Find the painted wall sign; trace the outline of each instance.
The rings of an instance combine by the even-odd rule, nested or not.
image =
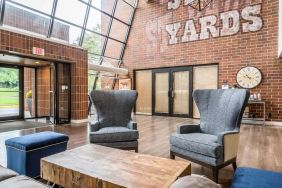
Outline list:
[[[242,33],[255,32],[261,30],[263,26],[263,20],[261,16],[262,4],[258,4],[256,5],[251,5],[247,6],[241,10],[232,10],[220,13],[219,15],[211,15],[200,17],[198,20],[190,19],[184,22],[178,22],[167,24],[165,28],[170,37],[169,38],[168,44],[172,45],[174,44],[195,41],[226,36],[236,35],[241,29]],[[168,9],[175,9],[179,8],[181,0],[175,0],[168,2]],[[189,2],[191,3],[191,0],[185,0],[184,5]],[[181,38],[179,33],[180,29],[184,33],[181,33]],[[199,27],[199,31],[195,30]],[[196,25],[197,22],[200,25]]]

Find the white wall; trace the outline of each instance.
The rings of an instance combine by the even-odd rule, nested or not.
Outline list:
[[[278,56],[282,58],[282,0],[279,0],[279,37],[278,41],[279,39],[278,44]]]

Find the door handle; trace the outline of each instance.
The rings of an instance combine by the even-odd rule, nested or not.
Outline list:
[[[171,98],[174,98],[175,94],[174,96],[174,92],[175,91],[171,90]]]

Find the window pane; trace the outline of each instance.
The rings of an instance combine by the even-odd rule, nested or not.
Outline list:
[[[82,29],[66,23],[62,22],[59,21],[55,19],[52,33],[51,37],[54,38],[61,40],[65,42],[67,42],[71,44],[78,44],[80,39]]]
[[[136,5],[136,0],[124,0],[130,4],[135,7]]]
[[[92,70],[88,70],[88,92],[92,91],[94,84],[95,79],[98,73],[97,72],[97,71]]]
[[[102,65],[104,66],[111,67],[118,67],[119,65],[119,61],[118,60],[109,58],[103,57]]]
[[[113,20],[110,33],[110,37],[113,38],[114,38],[123,42],[125,41],[126,35],[128,31],[129,27],[126,25],[116,20]]]
[[[47,14],[51,15],[52,8],[53,4],[53,0],[13,0],[13,1],[18,3],[32,8],[38,10]]]
[[[91,7],[90,11],[86,28],[93,31],[106,35],[107,34],[108,26],[109,28],[110,17],[103,13],[92,8]]]
[[[84,37],[83,44],[82,46],[88,50],[88,52],[98,55],[101,55],[105,40],[105,37],[102,36],[91,32],[86,31]]]
[[[86,12],[86,8],[87,6],[83,3],[82,3],[77,0],[58,0],[55,17],[59,18],[72,23],[82,26],[84,21]]]
[[[13,4],[9,2],[6,2],[5,13],[3,23],[5,25],[23,30],[30,32],[35,33],[42,35],[47,36],[48,31],[50,22],[50,18],[38,13]]]
[[[115,14],[114,16],[119,19],[127,23],[129,23],[131,19],[131,16],[133,12],[133,8],[124,2],[120,0],[119,0],[117,4],[117,5],[116,9]]]
[[[101,61],[101,56],[99,56],[89,53],[88,56],[88,63],[93,64],[98,64],[99,65]]]
[[[92,5],[97,8],[104,11],[105,12],[109,13],[110,14],[112,13],[115,0],[92,0]]]
[[[119,42],[113,41],[115,40],[108,39],[107,45],[106,47],[105,56],[106,56],[118,59],[120,58],[121,53],[123,46],[123,44]]]

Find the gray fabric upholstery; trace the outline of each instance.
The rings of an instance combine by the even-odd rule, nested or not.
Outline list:
[[[126,90],[116,91],[114,90],[112,91],[95,90],[90,93],[91,100],[92,100],[94,105],[97,112],[97,122],[99,122],[99,128],[119,126],[127,127],[127,124],[130,122],[131,118],[131,114],[136,102],[137,96],[137,92],[133,90]]]
[[[207,178],[202,176],[196,175],[191,175],[193,176],[188,176],[182,177],[175,181],[170,187],[171,188],[220,188],[222,187]]]
[[[123,90],[121,91],[93,91],[90,93],[90,97],[96,109],[97,113],[97,117],[96,122],[90,123],[90,142],[106,146],[117,147],[137,147],[138,145],[139,132],[137,130],[137,124],[131,120],[131,114],[136,102],[137,96],[137,92],[132,90]]]
[[[12,177],[14,177],[18,175],[19,174],[9,169],[5,168],[0,165],[0,181],[2,181],[8,179]]]
[[[194,152],[184,149],[178,147],[173,145],[170,146],[170,151],[171,151],[182,156],[188,156],[190,158],[195,159],[204,163],[212,166],[216,166],[219,165],[223,163],[223,158],[217,158],[211,157]]]
[[[219,158],[223,157],[223,146],[218,144],[217,139],[219,138],[216,136],[207,134],[197,133],[192,133],[190,134],[172,134],[170,138],[170,141],[171,145],[177,146],[178,148],[191,151],[200,154],[211,157]]]
[[[49,187],[45,185],[32,179],[25,176],[15,176],[17,177],[13,177],[0,182],[0,188],[10,188],[8,187],[15,188],[45,188]]]
[[[193,97],[199,109],[201,120],[200,118],[200,122],[201,132],[208,134],[218,135],[219,133],[236,129],[239,129],[241,122],[243,113],[247,102],[249,98],[249,91],[242,89],[235,89],[233,90],[195,90],[193,93]]]
[[[103,146],[106,146],[116,148],[136,148],[138,145],[138,141],[127,141],[125,142],[121,142],[105,143],[95,143]]]
[[[104,127],[106,128],[102,128],[97,131],[93,132],[90,133],[90,138],[93,143],[99,143],[103,142],[107,143],[111,142],[115,142],[130,141],[137,140],[139,135],[137,130],[133,130],[126,127]]]
[[[180,125],[182,126],[178,126],[177,129],[177,133],[179,134],[194,133],[200,132],[200,126],[198,125]]]
[[[249,91],[242,89],[236,89],[232,90],[195,90],[192,94],[200,112],[200,125],[183,125],[178,128],[177,133],[171,135],[170,139],[171,151],[177,154],[200,161],[213,166],[217,166],[224,163],[224,135],[238,133],[244,110],[250,95]]]

